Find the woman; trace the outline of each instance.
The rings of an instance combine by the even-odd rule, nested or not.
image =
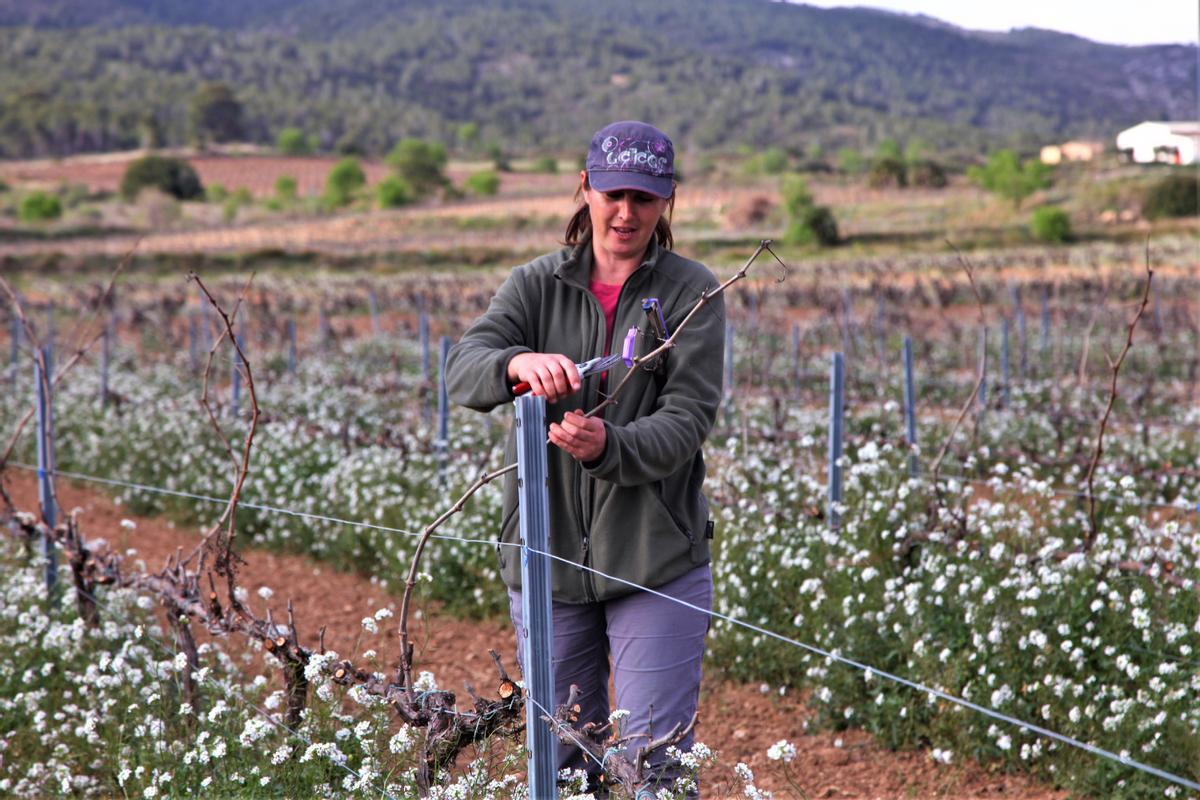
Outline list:
[[[676,724],[686,725],[696,709],[708,616],[636,587],[647,587],[707,610],[711,607],[708,506],[701,489],[705,471],[701,450],[719,408],[725,321],[722,296],[714,297],[680,334],[676,346],[649,371],[642,366],[602,416],[584,417],[628,371],[620,362],[605,375],[579,376],[574,364],[620,350],[630,327],[648,328],[642,299],[658,298],[670,332],[718,281],[704,266],[673,253],[669,217],[674,201],[673,145],[664,133],[645,123],[629,121],[610,124],[593,136],[577,196],[583,202],[568,224],[563,248],[515,269],[449,355],[446,380],[453,400],[482,412],[513,399],[511,387],[523,381],[547,401],[550,547],[564,561],[552,561],[555,701],[563,703],[572,684],[580,686],[581,723],[609,719],[610,656],[616,708],[630,712],[623,731],[662,737]],[[520,563],[514,548],[499,547],[501,573],[509,589],[513,623],[521,630]],[[518,542],[516,479],[510,472],[505,483],[501,542]],[[559,767],[585,768],[595,779],[599,765],[585,762],[578,748],[559,746]],[[658,344],[645,334],[639,337],[641,354]],[[508,464],[515,460],[515,435],[506,446]],[[650,762],[660,766],[667,757],[659,750]],[[631,752],[649,739],[632,740]]]

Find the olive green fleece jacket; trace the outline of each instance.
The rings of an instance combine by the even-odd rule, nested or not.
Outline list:
[[[721,397],[725,321],[723,297],[717,294],[692,319],[654,373],[640,366],[615,403],[603,411],[607,446],[598,461],[582,464],[552,444],[547,452],[550,549],[555,555],[641,586],[658,587],[709,561],[708,503],[701,491],[706,469],[700,449],[713,424]],[[524,352],[563,353],[577,363],[621,349],[627,331],[633,326],[648,332],[642,299],[658,297],[670,332],[681,323],[704,293],[720,284],[706,267],[651,243],[643,262],[624,283],[618,301],[612,342],[605,346],[606,323],[600,304],[588,288],[592,262],[591,241],[548,254],[513,270],[487,308],[450,351],[447,363],[447,389],[454,402],[483,412],[513,400],[506,366],[513,357]],[[636,591],[630,585],[554,560],[551,569],[554,600],[569,603],[604,601]],[[547,406],[547,424],[560,421],[567,411],[592,408],[599,403],[600,375],[586,376],[580,391]],[[519,542],[516,474],[505,475],[500,541]],[[520,561],[516,549],[498,546],[502,577],[509,588],[520,589]],[[615,387],[629,370],[621,362],[607,373],[607,387]],[[506,445],[506,464],[516,460],[515,430]],[[658,343],[638,338],[638,354],[645,354]]]

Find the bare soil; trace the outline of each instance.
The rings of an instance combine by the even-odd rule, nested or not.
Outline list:
[[[774,789],[780,798],[802,796],[789,788],[777,764],[766,759],[767,748],[783,738],[795,743],[798,755],[789,768],[807,798],[857,798],[864,800],[927,798],[1066,800],[1067,793],[1041,785],[1028,776],[1008,774],[957,757],[952,765],[937,765],[926,751],[890,751],[862,730],[805,732],[805,721],[811,717],[801,696],[722,681],[712,670],[702,689],[698,738],[720,752],[720,764],[706,779],[705,796],[711,799],[741,797],[741,783],[732,777],[731,766],[742,760],[754,770],[759,788]],[[266,605],[254,592],[264,585],[274,592],[269,604],[278,617],[292,600],[303,643],[316,648],[319,628],[326,626],[326,647],[360,660],[362,651],[373,647],[390,667],[399,643],[395,627],[382,626],[378,637],[362,633],[361,620],[383,606],[398,609],[400,597],[384,592],[367,577],[336,570],[336,566],[304,557],[249,549],[239,578],[259,611]],[[509,667],[515,666],[513,634],[508,624],[496,620],[464,621],[438,613],[436,608],[425,607],[415,629],[417,669],[433,671],[442,687],[459,688],[468,680],[487,696],[497,681],[487,650],[496,649]],[[148,572],[156,570],[179,548],[189,551],[199,540],[198,532],[179,529],[165,519],[129,516],[108,497],[88,487],[58,483],[59,502],[65,510],[80,509],[85,536],[106,538],[116,549],[137,551],[127,559],[143,561]],[[29,473],[10,472],[3,478],[19,509],[36,510],[36,483]],[[122,528],[122,519],[132,519],[135,528]]]

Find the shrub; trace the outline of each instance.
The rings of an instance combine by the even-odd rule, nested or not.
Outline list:
[[[276,180],[274,186],[275,195],[278,200],[285,202],[291,202],[296,199],[298,186],[296,178],[290,175],[281,175]]]
[[[388,164],[419,194],[424,194],[432,190],[445,185],[447,181],[443,171],[448,159],[445,147],[439,143],[412,138],[406,138],[398,142],[386,159]]]
[[[495,170],[483,170],[471,174],[465,181],[465,189],[474,194],[482,196],[493,196],[498,192],[500,184],[500,176]]]
[[[204,196],[206,201],[210,202],[219,203],[227,199],[229,195],[229,191],[221,183],[214,183],[205,188]]]
[[[812,206],[804,210],[801,216],[792,220],[783,236],[786,243],[799,246],[813,244],[824,246],[833,246],[839,242],[839,235],[835,218],[831,210],[824,206]]]
[[[813,234],[817,243],[823,246],[832,246],[837,244],[840,239],[836,220],[831,210],[825,206],[813,206],[807,210],[803,218],[803,223]]]
[[[415,199],[411,186],[403,179],[396,176],[388,176],[377,185],[376,190],[378,203],[381,208],[394,208],[409,204]]]
[[[1200,214],[1200,180],[1193,171],[1186,174],[1170,174],[1148,188],[1143,195],[1142,204],[1143,215],[1149,219],[1194,216]]]
[[[1031,227],[1033,236],[1039,241],[1051,243],[1060,243],[1068,241],[1071,237],[1071,227],[1069,217],[1065,211],[1055,206],[1045,206],[1035,210],[1032,216]]]
[[[745,162],[744,169],[748,174],[777,175],[783,173],[789,166],[788,154],[778,147],[772,147],[749,159]]]
[[[873,188],[883,188],[891,186],[902,188],[907,185],[907,172],[904,162],[898,158],[889,155],[877,158],[873,161],[868,174],[868,184]]]
[[[534,172],[550,174],[557,174],[558,170],[558,166],[557,159],[551,156],[546,155],[538,158],[534,163],[532,168]]]
[[[346,205],[352,200],[355,193],[366,184],[366,178],[357,158],[347,156],[336,163],[331,169],[327,178],[324,199],[331,207],[340,207]]]
[[[844,173],[852,175],[856,175],[862,172],[864,168],[864,159],[860,152],[851,148],[840,148],[836,155],[836,161],[838,170]]]
[[[190,200],[202,197],[204,192],[203,187],[197,174],[189,163],[179,158],[150,155],[131,162],[125,172],[120,185],[120,194],[127,201],[133,200],[141,190],[148,187],[157,189],[180,200]]]
[[[47,221],[59,218],[62,213],[62,204],[57,196],[46,192],[36,191],[22,198],[19,208],[19,219],[23,222],[38,222]]]
[[[276,146],[278,151],[283,155],[300,156],[311,154],[314,148],[312,140],[297,128],[291,127],[282,130],[277,137]]]
[[[781,194],[784,207],[790,217],[795,218],[800,218],[808,208],[813,205],[813,199],[802,176],[791,174],[784,177],[781,182]]]
[[[926,159],[910,162],[908,169],[908,182],[914,186],[933,188],[944,188],[948,182],[945,170],[938,162]]]

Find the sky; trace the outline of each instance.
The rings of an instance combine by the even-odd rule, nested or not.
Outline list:
[[[1200,2],[1196,0],[1138,0],[1134,3],[1105,0],[933,0],[797,0],[806,4],[824,7],[847,6],[865,6],[913,14],[925,14],[964,28],[993,31],[1006,31],[1015,27],[1037,27],[1073,34],[1099,42],[1128,45],[1183,43],[1196,44],[1200,33]]]

